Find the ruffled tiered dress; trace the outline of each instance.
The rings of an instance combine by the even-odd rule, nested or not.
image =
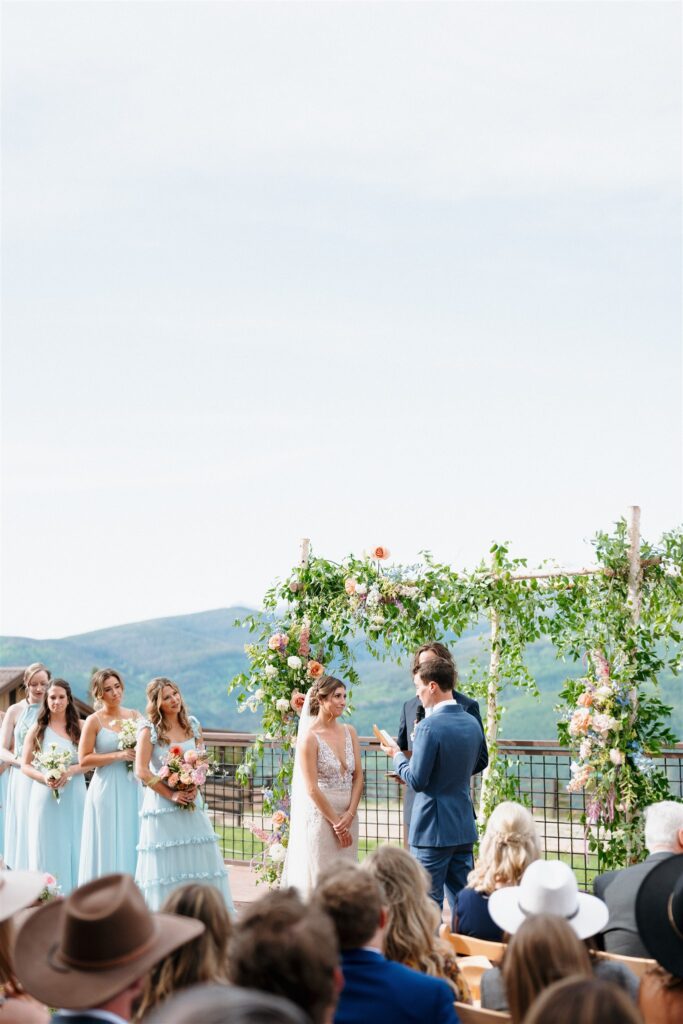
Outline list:
[[[55,799],[52,788],[30,779],[31,791],[28,809],[28,869],[51,873],[56,879],[64,896],[77,886],[81,841],[86,790],[84,775],[79,774],[72,777],[59,791],[59,800]],[[72,764],[78,763],[78,751],[76,746],[47,726],[41,747],[46,751],[52,743],[71,752]]]
[[[6,797],[4,804],[5,831],[4,852],[5,865],[13,870],[28,870],[28,810],[30,794],[35,783],[16,766],[7,770]],[[14,735],[14,756],[21,761],[25,737],[36,720],[41,704],[39,702],[25,705],[15,724]]]
[[[128,771],[127,765],[133,762],[116,761],[96,768],[89,786],[86,800],[79,870],[79,885],[109,873],[127,873],[135,876],[139,833],[139,812],[142,801],[141,786],[133,771]],[[94,753],[105,754],[118,751],[119,733],[102,725],[96,736]]]
[[[179,886],[192,882],[212,885],[220,890],[229,910],[234,913],[227,872],[220,852],[218,838],[204,809],[202,798],[198,795],[194,810],[185,809],[155,792],[153,788],[146,787],[142,806],[136,875],[135,879],[150,909],[154,911],[159,910],[169,893]],[[141,721],[137,730],[148,729],[153,747],[150,768],[158,776],[170,745],[159,743],[156,728],[148,721]],[[197,718],[189,717],[194,735],[181,743],[173,742],[184,750],[195,748],[201,732]]]

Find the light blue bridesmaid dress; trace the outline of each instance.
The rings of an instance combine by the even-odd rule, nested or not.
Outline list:
[[[14,870],[28,870],[28,808],[30,795],[34,784],[30,778],[23,774],[20,768],[12,767],[4,774],[8,776],[6,784],[4,858],[6,866]],[[25,705],[15,724],[14,735],[14,756],[21,761],[24,742],[27,733],[35,722],[41,706],[41,702]]]
[[[78,872],[86,788],[83,774],[74,775],[61,789],[59,801],[55,799],[51,788],[31,779],[31,792],[28,811],[28,869],[52,873],[65,896],[78,885]],[[42,741],[42,749],[47,751],[52,743],[71,752],[73,764],[78,762],[77,747],[70,741],[59,735],[48,726]]]
[[[8,767],[0,776],[0,851],[4,851],[4,830],[6,810],[7,788],[8,775],[13,769]]]
[[[161,796],[146,786],[143,802],[136,874],[135,879],[151,911],[159,910],[169,893],[181,885],[192,882],[212,885],[221,891],[230,912],[234,913],[227,872],[219,848],[218,838],[204,809],[202,798],[198,795],[194,811],[185,809]],[[153,747],[150,768],[157,776],[162,766],[162,758],[168,753],[169,745],[159,743],[155,727],[149,721],[141,721],[139,729],[148,729]],[[197,718],[189,717],[194,736],[177,745],[186,750],[197,747],[196,739],[200,734]]]
[[[133,771],[128,771],[127,765],[133,762],[115,761],[95,768],[86,797],[78,879],[78,885],[110,873],[127,873],[135,876],[139,827],[139,811],[142,797],[140,784]],[[94,750],[98,755],[118,751],[119,733],[103,726],[97,733]]]

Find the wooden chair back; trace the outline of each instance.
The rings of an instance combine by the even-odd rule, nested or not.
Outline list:
[[[439,936],[450,944],[455,953],[459,956],[484,956],[494,963],[500,962],[507,944],[484,940],[451,932],[446,924],[440,928]]]
[[[622,964],[630,969],[640,979],[645,973],[649,969],[656,966],[656,961],[652,959],[626,956],[612,953],[599,951],[594,954],[597,958],[610,962]]]
[[[464,1003],[456,1002],[455,1005],[457,1014],[461,1024],[505,1024],[511,1022],[510,1014],[481,1008]]]

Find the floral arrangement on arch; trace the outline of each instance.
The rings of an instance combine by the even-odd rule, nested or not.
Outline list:
[[[634,844],[634,821],[643,805],[669,796],[666,776],[650,755],[660,753],[663,743],[675,741],[675,737],[660,725],[656,735],[640,736],[641,728],[650,721],[654,712],[661,719],[661,710],[668,711],[657,698],[644,701],[630,679],[628,658],[622,653],[616,653],[612,666],[601,651],[594,651],[588,656],[589,671],[586,677],[570,681],[561,694],[569,705],[558,727],[559,736],[575,754],[570,766],[571,778],[565,789],[571,794],[583,794],[585,801],[585,846],[597,854],[599,865],[625,863],[643,851]],[[657,705],[648,709],[643,703]]]

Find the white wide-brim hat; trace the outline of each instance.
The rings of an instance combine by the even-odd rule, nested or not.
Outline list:
[[[29,906],[34,902],[45,887],[45,876],[42,872],[0,870],[0,921],[7,920],[20,910]]]
[[[590,937],[603,930],[609,920],[609,912],[605,903],[597,897],[579,891],[575,875],[570,867],[562,861],[536,860],[526,869],[519,886],[511,886],[494,891],[489,898],[488,907],[491,918],[505,932],[513,935],[527,918],[539,914],[550,914],[565,918],[581,940]]]

